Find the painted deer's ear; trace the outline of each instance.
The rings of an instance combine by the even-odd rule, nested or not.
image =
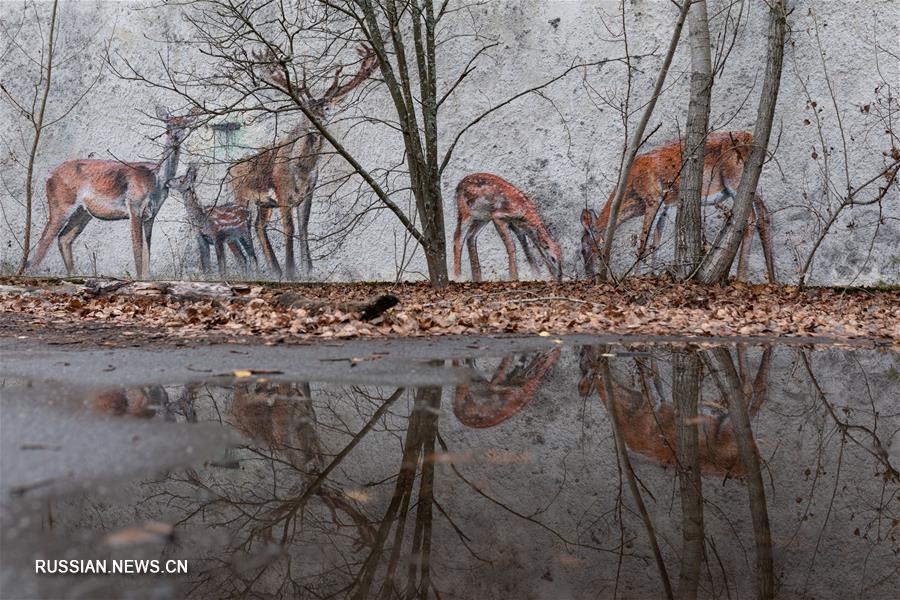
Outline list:
[[[581,223],[585,229],[591,229],[595,220],[596,220],[596,215],[592,209],[584,208],[581,214]]]

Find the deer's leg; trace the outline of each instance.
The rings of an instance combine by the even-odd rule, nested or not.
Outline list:
[[[245,252],[248,262],[249,268],[252,268],[255,272],[258,268],[258,263],[249,229],[238,239]]]
[[[462,215],[458,214],[457,223],[453,239],[453,273],[455,278],[459,278],[461,271],[462,236],[462,231],[464,223],[463,220]]]
[[[669,209],[669,205],[665,204],[660,210],[656,218],[656,225],[654,229],[653,245],[651,255],[651,269],[655,269],[656,265],[658,252],[661,242],[663,232],[665,228],[667,217],[667,213]]]
[[[53,239],[57,238],[63,228],[67,223],[71,215],[69,211],[62,209],[54,210],[51,205],[48,216],[48,220],[44,228],[31,261],[26,266],[27,269],[37,269],[43,260]]]
[[[209,275],[211,271],[209,243],[202,237],[204,236],[198,234],[197,237],[199,256],[200,254],[201,269],[204,275]]]
[[[501,385],[507,382],[510,376],[510,371],[515,355],[506,355],[501,361],[495,371],[491,381],[491,385]]]
[[[771,233],[771,215],[767,207],[757,192],[754,198],[754,208],[757,214],[756,225],[763,250],[766,266],[768,279],[770,283],[774,283],[776,279],[773,248],[773,241]]]
[[[534,255],[531,250],[529,236],[523,231],[513,224],[509,224],[510,229],[519,241],[522,247],[525,258],[530,267],[535,274],[539,274],[539,269]],[[540,248],[536,243],[536,247]]]
[[[243,249],[236,240],[230,240],[225,243],[229,249],[237,262],[244,267],[246,266],[246,256]]]
[[[143,279],[144,275],[142,271],[143,265],[143,251],[145,246],[143,238],[143,226],[140,207],[135,207],[129,203],[129,215],[132,243],[132,247],[136,271],[135,275],[137,279]]]
[[[255,225],[258,239],[264,256],[268,265],[276,277],[280,278],[282,274],[280,266],[275,255],[266,231],[266,227],[272,211],[271,207],[259,207]]]
[[[92,218],[89,212],[82,207],[78,207],[65,224],[58,236],[58,246],[67,270],[67,274],[71,275],[74,270],[74,262],[72,252],[72,245],[76,238],[81,234],[88,223]]]
[[[285,273],[288,280],[296,280],[295,258],[294,254],[295,230],[293,217],[290,204],[279,204],[279,209],[282,221],[282,224],[285,236]]]
[[[216,239],[215,244],[215,249],[217,261],[219,277],[223,280],[226,276],[226,264],[225,245],[223,239]]]
[[[469,223],[465,236],[467,248],[470,259],[473,281],[479,282],[482,281],[482,276],[479,258],[477,248],[477,237],[480,231],[488,221],[476,221],[472,220]]]
[[[303,200],[297,208],[297,224],[299,231],[300,259],[304,274],[309,275],[312,271],[312,259],[309,244],[309,225],[313,195],[317,184],[318,172],[314,171],[311,175],[307,183],[307,190]]]
[[[152,233],[154,221],[154,217],[151,217],[150,219],[143,221],[143,235],[142,258],[141,269],[142,267],[142,278],[148,278],[150,269],[150,253]]]
[[[498,218],[494,218],[493,222],[506,248],[508,256],[508,261],[510,280],[514,282],[518,280],[516,253],[515,245],[510,235],[509,228],[505,222]]]

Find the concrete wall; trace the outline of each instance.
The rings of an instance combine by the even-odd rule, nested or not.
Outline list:
[[[885,80],[896,87],[899,62],[877,47],[890,48],[898,36],[900,6],[890,0],[827,1],[795,2],[773,140],[774,156],[764,170],[760,188],[773,214],[778,278],[791,282],[836,201],[823,198],[826,178],[822,142],[828,150],[828,174],[836,191],[845,188],[844,156],[852,186],[859,186],[883,170],[890,145],[878,116],[884,114]],[[500,175],[528,193],[561,246],[566,276],[581,276],[579,212],[586,206],[599,209],[614,188],[625,131],[618,111],[603,103],[604,97],[615,105],[625,99],[625,66],[618,61],[576,71],[537,95],[526,96],[482,121],[463,137],[443,180],[448,242],[452,239],[456,210],[453,194],[457,182],[468,173],[482,170]],[[468,16],[450,22],[459,31],[477,30],[499,41],[447,104],[440,120],[444,148],[467,122],[506,97],[545,81],[575,62],[589,62],[623,56],[623,44],[603,27],[617,27],[617,1],[497,1],[473,8],[474,27]],[[62,2],[60,53],[70,59],[58,65],[48,107],[50,118],[58,117],[103,61],[104,45],[148,74],[159,77],[158,52],[180,68],[212,68],[195,51],[177,42],[191,33],[178,8],[147,2]],[[156,104],[178,106],[173,97],[105,71],[101,81],[67,117],[47,130],[41,140],[34,175],[36,187],[34,244],[47,217],[43,183],[56,165],[72,157],[154,161],[160,154],[160,125],[150,117]],[[324,156],[311,219],[316,280],[394,279],[403,256],[404,231],[388,212],[363,212],[375,199],[354,180],[340,187],[332,183],[351,172],[340,157]],[[895,183],[882,208],[858,207],[838,219],[820,248],[810,281],[827,284],[900,282],[900,193]],[[711,124],[717,130],[752,130],[765,56],[766,5],[755,0],[744,2],[736,41],[714,90]],[[27,125],[9,103],[0,103],[0,120],[3,124],[0,254],[4,272],[13,269],[21,255]],[[646,100],[674,22],[673,4],[659,0],[631,0],[626,3],[630,52],[653,55],[636,60],[631,103],[633,110]],[[402,160],[401,141],[387,127],[355,124],[361,116],[391,117],[390,101],[382,85],[371,85],[357,104],[332,122],[335,134],[373,170]],[[214,202],[222,163],[237,159],[289,130],[295,121],[262,119],[242,126],[225,150],[225,137],[206,126],[190,135],[181,164],[219,162],[219,168],[201,169],[205,180],[201,201]],[[151,272],[155,278],[198,276],[197,250],[180,197],[173,192],[162,207],[154,230]],[[78,273],[120,275],[134,272],[127,222],[94,220],[73,245]],[[686,116],[689,60],[684,46],[676,55],[667,88],[651,121],[649,148],[678,137]],[[442,89],[447,89],[478,45],[467,36],[447,40],[439,60]],[[479,244],[486,278],[506,278],[506,255],[495,231],[485,228]],[[3,83],[16,94],[26,94],[35,69],[14,48],[0,70]],[[639,219],[622,229],[618,264],[630,264]],[[714,37],[724,35],[726,1],[714,0],[710,7]],[[36,53],[40,40],[29,13],[17,41]],[[54,244],[39,272],[60,274],[64,267]],[[23,4],[5,3],[3,21],[10,27],[22,19]],[[764,273],[759,241],[753,242],[751,277],[762,280]],[[823,69],[823,53],[844,131],[846,153]],[[407,267],[405,277],[416,278],[426,271],[420,251]],[[672,220],[661,252],[664,259],[672,254]],[[364,213],[352,234],[343,231],[351,216]],[[275,232],[276,252],[282,257],[282,236]],[[397,203],[406,208],[408,199],[398,194]],[[218,201],[231,200],[226,189]]]

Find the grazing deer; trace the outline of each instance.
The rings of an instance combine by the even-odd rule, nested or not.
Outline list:
[[[510,230],[521,243],[527,261],[534,271],[538,266],[528,244],[534,245],[553,277],[559,281],[562,277],[561,249],[542,222],[532,201],[522,192],[500,177],[485,173],[474,173],[463,178],[456,188],[457,212],[457,225],[454,235],[454,276],[458,278],[460,274],[463,236],[467,247],[471,264],[472,277],[474,281],[482,281],[481,268],[477,250],[477,236],[485,224],[492,221],[503,241],[508,255],[510,280],[518,280],[515,244],[510,236]]]
[[[298,207],[301,261],[305,272],[309,273],[312,268],[308,239],[308,227],[312,197],[318,177],[317,165],[324,138],[309,118],[304,118],[286,137],[233,165],[228,172],[232,185],[235,204],[248,207],[251,202],[256,204],[258,211],[255,225],[257,237],[269,267],[280,277],[282,272],[269,240],[266,229],[274,208],[279,209],[286,238],[285,266],[288,279],[295,278],[293,207]],[[290,91],[295,98],[301,98],[309,112],[318,120],[327,120],[335,110],[339,102],[372,75],[379,65],[372,49],[361,47],[356,49],[362,60],[355,76],[341,84],[342,66],[337,68],[332,84],[320,97],[314,97],[304,82],[287,82],[283,73],[276,72],[274,57],[257,55],[255,59],[270,64],[268,78],[282,89]]]
[[[487,428],[495,426],[507,420],[531,402],[545,378],[559,358],[561,349],[555,348],[551,350],[516,356],[511,355],[503,358],[490,381],[479,376],[470,382],[460,384],[455,388],[454,414],[463,425],[473,428]],[[474,361],[470,360],[466,363],[474,369]],[[518,364],[512,365],[518,357]],[[459,365],[457,360],[454,365]]]
[[[639,241],[638,258],[642,260],[651,229],[655,229],[652,253],[654,261],[669,210],[677,204],[679,175],[682,169],[683,141],[678,140],[636,157],[626,185],[626,190],[617,221],[617,225],[636,217],[642,217],[643,221]],[[702,204],[717,205],[735,197],[745,161],[752,144],[752,136],[747,131],[713,132],[707,137],[704,167]],[[751,237],[755,225],[762,244],[769,281],[775,282],[775,273],[769,211],[758,193],[754,196],[754,209],[744,233],[738,267],[738,278],[746,280]],[[583,209],[580,221],[584,229],[581,242],[582,255],[588,277],[594,277],[596,257],[600,254],[613,200],[612,194],[598,216],[592,209]]]
[[[171,180],[168,185],[182,195],[190,224],[196,233],[202,269],[205,274],[209,274],[211,270],[210,259],[210,245],[215,247],[219,273],[222,278],[226,277],[225,245],[227,244],[245,271],[250,261],[255,269],[257,263],[250,232],[250,214],[248,208],[233,204],[205,209],[198,201],[194,185],[197,169],[192,163],[182,177]]]
[[[612,417],[618,420],[626,446],[631,450],[661,465],[669,466],[677,463],[676,453],[678,424],[673,403],[653,397],[649,385],[643,382],[638,390],[618,382],[614,377],[610,384],[611,394],[607,392],[598,364],[600,359],[597,347],[585,346],[580,351],[580,368],[582,375],[578,385],[580,397],[586,398],[595,390]],[[698,453],[701,472],[708,475],[743,475],[745,470],[741,461],[730,413],[723,407],[728,402],[723,399],[715,403],[700,402],[697,414],[688,422],[698,427]],[[748,408],[750,415],[755,414],[766,400],[772,348],[765,346],[755,378],[751,381],[743,352],[739,350],[741,394],[753,400]]]
[[[37,246],[33,261],[27,267],[37,269],[44,258],[52,240],[57,237],[60,251],[68,274],[73,272],[72,244],[92,218],[109,221],[126,219],[130,221],[133,252],[137,279],[145,279],[149,274],[150,245],[154,219],[169,193],[166,184],[176,173],[181,144],[199,113],[195,111],[185,116],[174,116],[164,109],[157,107],[157,115],[166,125],[163,156],[159,162],[123,162],[115,160],[77,159],[64,162],[54,169],[47,181],[48,220]]]

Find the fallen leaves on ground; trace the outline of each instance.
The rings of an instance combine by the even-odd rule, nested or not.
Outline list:
[[[8,279],[0,290],[0,312],[45,331],[75,323],[114,326],[123,335],[145,336],[148,329],[165,338],[220,339],[255,336],[274,343],[311,338],[329,339],[467,334],[526,334],[546,336],[577,333],[712,336],[789,336],[900,341],[900,290],[876,291],[817,288],[802,290],[793,286],[736,283],[709,287],[640,277],[618,286],[585,282],[454,283],[447,290],[433,290],[426,284],[307,284],[216,286],[217,296],[192,294],[189,282],[120,287],[98,295],[96,285],[52,285],[43,281],[27,289]],[[397,297],[400,303],[370,321],[362,321],[362,313],[354,308],[386,293]],[[292,301],[278,300],[288,292]],[[298,296],[310,302],[296,302]]]

